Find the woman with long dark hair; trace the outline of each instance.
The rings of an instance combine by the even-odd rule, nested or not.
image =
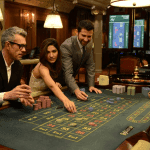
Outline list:
[[[50,89],[64,104],[64,105],[69,112],[76,112],[76,108],[74,102],[70,101],[63,93],[60,89],[62,87],[60,83],[56,82],[61,72],[62,65],[61,64],[61,53],[58,44],[56,40],[52,38],[47,38],[49,39],[46,39],[42,42],[40,50],[40,62],[36,65],[31,74],[29,85],[31,87],[32,93],[32,94],[30,95],[35,96],[37,92],[39,95],[40,91],[41,93],[46,92]]]

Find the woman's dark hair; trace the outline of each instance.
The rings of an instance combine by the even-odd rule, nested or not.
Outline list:
[[[58,75],[60,72],[62,67],[61,58],[61,54],[58,44],[56,40],[52,38],[47,38],[49,39],[45,39],[42,43],[40,49],[40,62],[49,69],[51,77],[54,79],[58,77]],[[47,56],[48,52],[47,50],[48,46],[49,46],[52,45],[58,50],[58,55],[57,59],[55,63],[51,63],[47,61]]]

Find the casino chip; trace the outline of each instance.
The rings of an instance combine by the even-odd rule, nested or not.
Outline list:
[[[33,110],[38,110],[38,104],[33,104]]]
[[[121,97],[116,97],[116,100],[119,101],[121,100]]]
[[[89,111],[93,111],[93,107],[89,107]]]
[[[114,99],[112,98],[108,99],[111,101],[114,101]]]
[[[89,125],[92,126],[96,126],[98,125],[93,122],[89,122]]]
[[[80,88],[80,92],[81,91],[85,92],[85,88]]]
[[[63,121],[63,119],[56,119],[57,124],[58,123],[62,123]]]
[[[72,128],[73,127],[77,126],[77,123],[71,123],[69,124]]]
[[[106,100],[106,102],[110,104],[114,104],[114,101],[112,101]]]
[[[108,101],[109,104],[114,104],[114,101]]]

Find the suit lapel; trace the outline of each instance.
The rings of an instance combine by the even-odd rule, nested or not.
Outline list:
[[[77,66],[77,70],[75,70],[74,75],[75,76],[78,72],[78,71],[80,68],[85,62],[87,58],[87,56],[88,58],[90,54],[92,49],[91,45],[91,41],[88,45],[87,43],[86,50],[83,60],[82,57],[82,55],[81,50],[77,41],[77,36],[72,36],[71,38],[73,45],[72,43],[73,47],[72,46],[73,50],[73,54],[76,58],[73,59],[76,60],[77,60],[76,63],[78,67]]]
[[[7,87],[8,81],[7,72],[5,63],[2,55],[2,50],[0,53],[0,74],[2,78],[4,85],[4,87]]]
[[[75,59],[79,61],[76,63],[80,64],[82,56],[82,55],[79,45],[77,41],[77,36],[73,36],[72,38],[73,44],[73,53],[76,53],[76,55],[73,55],[77,57]]]

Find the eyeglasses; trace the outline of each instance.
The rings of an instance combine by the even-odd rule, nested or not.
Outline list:
[[[9,41],[10,44],[14,44],[18,45],[20,50],[22,50],[24,47],[26,50],[27,45],[15,43],[16,42]]]

